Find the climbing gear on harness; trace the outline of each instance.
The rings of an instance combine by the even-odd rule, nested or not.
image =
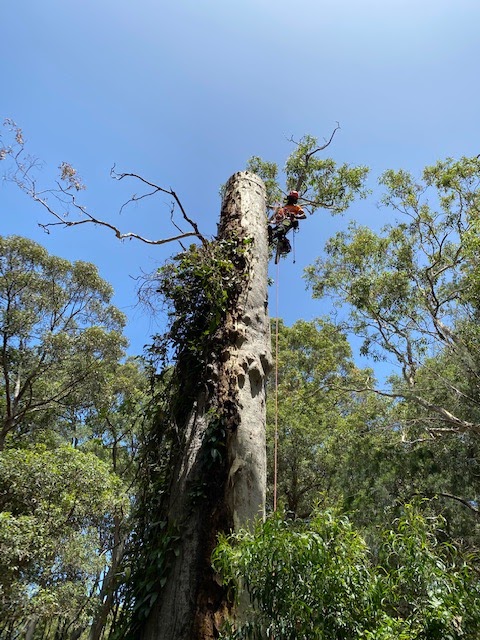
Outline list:
[[[284,237],[278,239],[279,250],[282,255],[284,255],[288,254],[291,250],[292,249],[291,244],[288,238]]]
[[[292,248],[291,244],[288,238],[286,238],[284,234],[282,234],[275,237],[274,240],[276,249],[275,252],[275,264],[278,264],[280,257],[285,256],[291,252]]]

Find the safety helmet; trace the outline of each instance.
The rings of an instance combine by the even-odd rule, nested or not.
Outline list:
[[[299,194],[298,191],[294,190],[292,190],[291,192],[290,190],[289,197],[290,197],[298,199],[299,198]]]

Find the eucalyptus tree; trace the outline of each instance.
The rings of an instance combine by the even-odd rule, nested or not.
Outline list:
[[[356,386],[357,391],[373,390],[396,401],[397,426],[405,445],[422,449],[444,464],[444,482],[434,488],[425,473],[424,492],[441,494],[447,500],[453,500],[474,515],[478,514],[478,484],[473,480],[478,474],[478,437],[480,433],[479,394],[479,273],[478,260],[480,213],[480,158],[448,159],[426,168],[418,181],[406,171],[386,171],[380,181],[385,190],[382,204],[396,212],[397,220],[378,233],[354,224],[328,241],[325,255],[310,268],[307,275],[315,297],[329,295],[347,310],[346,326],[358,336],[363,336],[362,353],[376,360],[389,360],[395,362],[397,374],[391,378],[389,388],[375,388],[368,378]],[[444,447],[451,448],[447,460],[439,453]],[[456,475],[453,471],[453,461],[464,469]],[[459,476],[466,477],[462,488]]]
[[[138,440],[139,409],[146,406],[146,375],[134,361],[122,362],[126,341],[122,334],[124,316],[110,304],[113,289],[100,277],[94,265],[82,262],[72,263],[48,254],[44,248],[27,238],[15,237],[0,238],[1,432],[0,464],[1,468],[0,533],[3,548],[2,617],[5,623],[1,637],[26,625],[29,633],[42,629],[46,635],[53,616],[58,616],[57,637],[72,638],[90,624],[104,619],[113,587],[111,578],[118,568],[128,530],[127,519],[129,504],[126,496],[135,474],[133,466]]]
[[[128,237],[158,245],[189,238],[196,241],[189,249],[182,244],[182,252],[159,272],[158,288],[172,307],[166,347],[160,340],[159,351],[175,354],[171,376],[170,397],[160,405],[151,432],[152,447],[144,452],[149,472],[139,498],[137,553],[126,586],[124,614],[131,615],[124,629],[128,637],[173,639],[213,638],[228,611],[228,592],[220,586],[210,568],[210,555],[219,531],[248,525],[256,516],[262,516],[265,502],[265,400],[264,379],[270,369],[266,287],[267,286],[266,198],[262,178],[267,178],[267,204],[272,205],[270,188],[278,172],[273,164],[256,159],[249,163],[250,172],[235,174],[226,185],[218,236],[210,242],[188,216],[175,191],[165,189],[133,173],[111,173],[116,180],[138,179],[145,191],[132,197],[125,205],[160,193],[169,193],[175,204],[170,216],[176,229],[175,236],[150,241],[133,232],[124,233],[113,223],[90,213],[76,201],[84,185],[71,165],[61,164],[61,177],[54,189],[40,190],[33,176],[34,166],[23,153],[25,141],[14,123],[9,123],[15,138],[11,145],[3,144],[0,155],[13,161],[12,179],[36,201],[46,208],[53,221],[42,226],[92,224],[112,230],[119,239]],[[344,210],[356,195],[362,195],[366,168],[337,166],[333,160],[318,160],[318,155],[331,141],[319,146],[313,137],[302,138],[286,165],[286,175],[282,179],[289,189],[295,186],[311,211],[323,206],[336,214]],[[181,211],[181,220],[172,219],[174,212]],[[165,453],[170,462],[165,469]]]
[[[349,505],[352,495],[358,496],[363,488],[358,476],[363,465],[357,454],[364,446],[371,451],[383,448],[389,440],[398,440],[386,427],[389,423],[389,401],[364,393],[358,395],[350,390],[367,376],[373,377],[372,370],[362,370],[354,363],[346,335],[326,317],[310,322],[299,320],[289,328],[280,321],[278,325],[278,348],[276,372],[271,374],[268,385],[268,440],[270,457],[274,456],[275,428],[277,432],[279,502],[292,517],[308,517],[317,503]],[[273,492],[273,464],[270,464],[269,487]],[[377,498],[377,507],[383,502]],[[356,475],[358,483],[352,481]]]
[[[0,239],[0,356],[1,360],[0,397],[0,450],[19,439],[34,441],[42,438],[42,434],[55,432],[62,437],[77,438],[78,419],[72,414],[88,410],[92,405],[92,398],[101,395],[105,376],[117,366],[119,358],[123,356],[126,340],[121,334],[125,317],[109,303],[113,290],[100,276],[92,264],[81,262],[71,263],[66,260],[52,256],[40,245],[25,238],[13,236]]]
[[[112,552],[110,537],[111,518],[124,515],[129,511],[128,497],[121,479],[110,471],[110,466],[91,453],[85,453],[66,444],[50,449],[41,443],[27,448],[7,449],[0,453],[0,636],[4,640],[21,636],[22,631],[31,637],[62,638],[66,639],[78,638],[90,624],[98,595],[99,578],[106,569],[106,559]]]

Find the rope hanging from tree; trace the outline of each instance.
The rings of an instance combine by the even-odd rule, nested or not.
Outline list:
[[[273,508],[275,512],[277,508],[277,487],[278,465],[278,351],[279,319],[278,308],[279,310],[279,263],[277,263],[276,286],[276,315],[275,338],[275,406],[274,433],[274,471],[273,494]]]

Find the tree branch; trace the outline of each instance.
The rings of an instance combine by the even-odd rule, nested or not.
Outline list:
[[[415,394],[411,393],[398,393],[383,391],[366,386],[361,388],[338,388],[339,390],[357,393],[363,393],[370,392],[385,397],[410,400],[422,407],[439,415],[448,423],[454,425],[454,429],[445,429],[429,428],[428,431],[435,432],[444,432],[465,433],[472,432],[476,434],[480,434],[480,425],[475,423],[466,421],[459,418],[444,408],[434,404]]]
[[[190,237],[196,237],[205,245],[207,241],[200,231],[198,226],[187,214],[178,196],[173,189],[166,189],[134,173],[118,173],[113,166],[109,174],[114,179],[120,181],[126,178],[134,178],[152,190],[138,196],[135,194],[121,206],[120,213],[129,203],[138,201],[161,192],[171,196],[180,211],[183,218],[190,226],[192,231],[184,232],[172,221],[173,209],[171,213],[171,220],[175,227],[179,230],[180,234],[160,239],[149,239],[135,232],[123,232],[115,225],[88,213],[85,207],[77,203],[75,193],[85,188],[75,169],[66,162],[62,162],[60,166],[62,183],[57,181],[57,189],[37,190],[36,182],[31,173],[38,165],[38,161],[29,157],[25,152],[25,143],[21,129],[12,120],[8,119],[3,122],[13,139],[11,144],[5,144],[0,133],[0,161],[8,157],[12,160],[14,169],[7,178],[13,182],[36,202],[43,206],[57,221],[38,225],[48,233],[51,227],[59,226],[64,227],[71,227],[88,223],[104,227],[112,231],[119,240],[134,239],[153,245],[160,245],[181,240]],[[58,200],[65,212],[60,214],[48,201],[48,196],[53,196]],[[81,218],[77,220],[71,220],[67,219],[70,207],[74,209]]]
[[[295,191],[300,191],[305,181],[306,174],[309,161],[311,157],[318,153],[322,151],[330,145],[336,133],[340,128],[338,121],[328,141],[325,142],[325,144],[305,154],[305,158],[304,169],[303,173],[298,177],[297,182],[295,186]],[[299,143],[297,142],[291,137],[289,141],[299,146]]]
[[[417,492],[412,495],[428,498],[441,497],[451,499],[458,502],[470,510],[478,517],[480,517],[480,510],[467,500],[458,496],[452,494],[441,492],[437,492],[433,493],[429,492]]]
[[[163,188],[153,183],[134,173],[116,173],[114,164],[110,172],[111,177],[119,181],[129,177],[134,178],[153,189],[152,194],[146,194],[139,198],[135,196],[130,200],[133,201],[138,200],[148,195],[152,195],[158,192],[162,192],[172,196],[179,208],[185,221],[194,229],[194,233],[185,234],[184,238],[190,235],[195,235],[206,245],[206,240],[200,232],[198,226],[187,214],[178,196],[174,190]]]

